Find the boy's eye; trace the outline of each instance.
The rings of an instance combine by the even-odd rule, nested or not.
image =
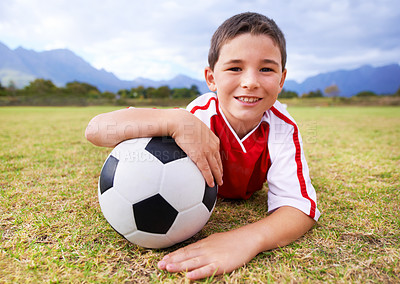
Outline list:
[[[270,68],[269,68],[261,68],[260,71],[263,72],[270,72],[274,70]]]
[[[241,68],[237,67],[233,67],[228,69],[229,71],[233,71],[236,72],[241,71]]]

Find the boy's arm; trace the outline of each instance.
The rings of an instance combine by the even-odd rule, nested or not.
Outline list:
[[[159,268],[174,272],[188,271],[187,277],[191,279],[197,279],[229,272],[244,265],[261,252],[279,247],[285,246],[300,237],[305,233],[314,225],[315,221],[296,208],[285,206],[279,208],[270,215],[259,221],[228,232],[214,234],[202,240],[167,255],[158,264]]]
[[[98,115],[90,121],[85,132],[86,139],[97,146],[109,147],[113,147],[125,140],[134,138],[160,136],[172,136],[176,142],[182,149],[194,162],[202,173],[206,181],[209,186],[214,186],[214,177],[218,185],[222,185],[222,164],[219,152],[219,139],[205,124],[192,114],[185,110],[179,109],[147,109],[131,108],[129,109],[123,109]]]
[[[106,147],[114,147],[121,142],[128,139],[144,137],[161,136],[168,136],[170,129],[176,128],[177,119],[176,117],[182,114],[177,110],[142,109],[138,108],[130,108],[128,109],[123,109],[107,113],[100,114],[94,117],[89,123],[86,129],[85,135],[88,140],[95,145]]]

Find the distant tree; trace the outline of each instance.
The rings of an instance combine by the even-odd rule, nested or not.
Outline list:
[[[170,86],[162,86],[157,89],[157,97],[160,98],[171,98],[172,95],[171,90],[169,87]]]
[[[363,91],[358,93],[354,96],[359,97],[372,97],[377,96],[377,94],[371,91]]]
[[[84,95],[88,95],[90,92],[93,96],[93,94],[100,94],[100,92],[97,87],[94,86],[90,84],[76,81],[74,81],[66,84],[65,89],[66,92],[77,96]]]
[[[332,85],[325,88],[324,93],[329,97],[333,97],[335,98],[339,96],[340,92],[340,91],[337,85],[335,84]]]
[[[313,91],[308,92],[310,93],[306,93],[302,95],[302,98],[312,98],[323,97],[323,95],[321,91],[322,90],[317,89],[319,90]]]
[[[130,92],[132,97],[135,98],[146,98],[147,96],[147,89],[143,86],[141,85],[136,88],[131,88]]]
[[[283,88],[280,94],[279,93],[279,98],[285,99],[296,98],[298,97],[298,93],[294,91],[288,91],[284,89]]]
[[[0,96],[4,96],[7,95],[6,89],[2,84],[0,80]]]
[[[172,97],[175,98],[193,98],[197,97],[200,93],[197,86],[196,85],[192,85],[190,89],[186,88],[174,88],[172,91]]]
[[[40,79],[36,79],[24,88],[24,93],[27,95],[45,95],[52,94],[56,93],[58,89],[53,83],[51,80]]]
[[[153,98],[155,94],[156,89],[153,87],[149,87],[146,89],[146,93],[145,98]]]
[[[114,93],[106,91],[104,92],[99,96],[102,98],[112,100],[110,99],[115,99],[115,97],[116,97]]]
[[[124,99],[132,97],[131,96],[131,91],[128,89],[121,89],[123,90],[119,90],[117,93],[117,95],[118,95],[120,99]]]
[[[192,95],[195,96],[199,96],[200,94],[200,92],[197,85],[191,85],[191,86],[190,90]]]
[[[170,88],[167,86],[162,86],[158,88],[154,88],[150,87],[147,89],[147,97],[152,98],[170,98],[172,94]]]
[[[77,97],[82,97],[82,96],[87,98],[95,100],[101,98],[102,94],[98,91],[92,90],[90,90],[87,94],[77,95]]]
[[[8,94],[13,96],[16,95],[17,91],[17,88],[15,82],[12,80],[10,80],[8,85],[6,89]]]
[[[190,90],[186,88],[174,88],[172,91],[172,97],[175,98],[190,98],[191,96]]]

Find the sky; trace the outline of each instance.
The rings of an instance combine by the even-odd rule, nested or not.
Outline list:
[[[130,80],[141,77],[157,80],[166,80],[182,74],[198,79],[203,79],[203,71],[207,64],[207,57],[210,39],[217,27],[226,19],[238,13],[250,11],[261,13],[273,19],[282,30],[286,37],[288,58],[287,65],[288,73],[287,78],[301,82],[308,77],[321,73],[343,69],[354,69],[363,65],[380,66],[393,63],[400,63],[400,1],[396,0],[210,0],[144,0],[11,0],[0,2],[0,41],[12,49],[19,47],[40,51],[63,48],[69,49],[95,67],[114,73],[119,79]]]

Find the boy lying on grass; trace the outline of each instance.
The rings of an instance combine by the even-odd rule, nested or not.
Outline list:
[[[91,120],[86,131],[86,138],[95,145],[113,147],[122,141],[133,138],[159,136],[172,136],[179,145],[197,165],[209,186],[219,185],[218,192],[220,197],[235,199],[247,199],[256,191],[261,189],[266,180],[268,184],[268,205],[269,215],[256,222],[228,232],[218,233],[166,255],[158,264],[158,268],[172,272],[180,272],[187,271],[186,276],[192,280],[229,272],[244,265],[261,252],[284,246],[292,242],[307,232],[319,218],[320,213],[316,205],[316,194],[310,180],[308,168],[303,151],[299,130],[293,119],[277,100],[278,95],[283,87],[286,75],[286,51],[284,35],[274,21],[258,13],[242,13],[234,16],[225,21],[213,35],[209,52],[209,66],[205,68],[205,78],[209,88],[213,92],[202,95],[188,105],[187,110],[177,109],[124,109],[99,115]]]

